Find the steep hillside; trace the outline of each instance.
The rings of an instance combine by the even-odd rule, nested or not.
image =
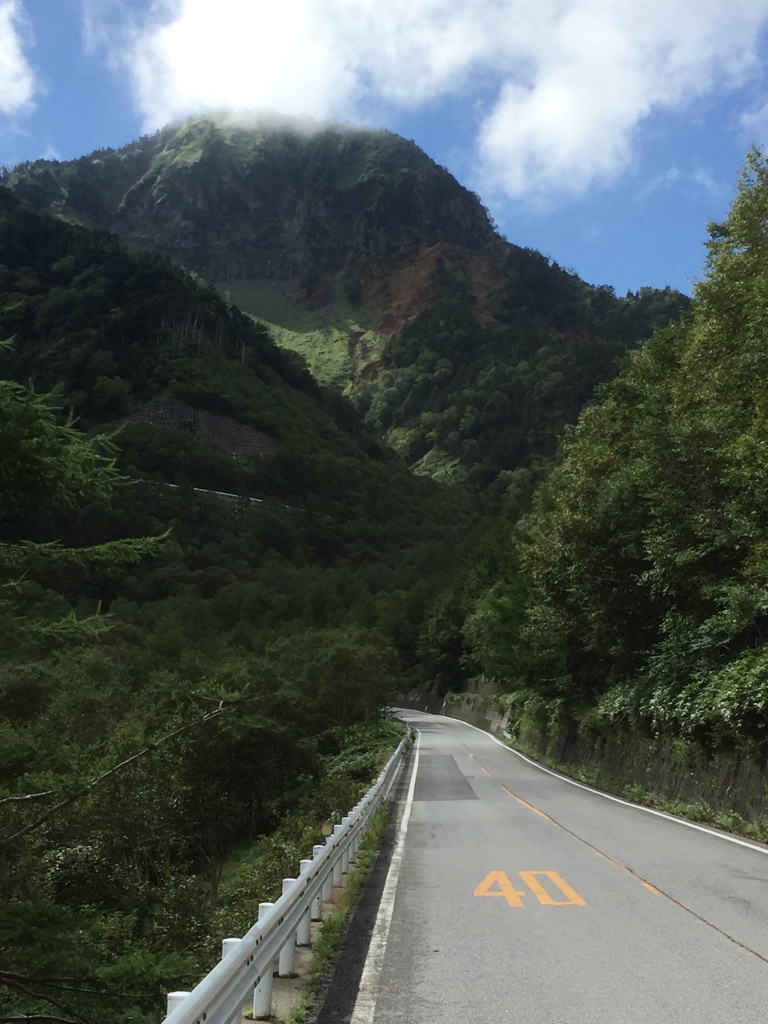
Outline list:
[[[345,391],[419,472],[463,480],[484,491],[500,476],[550,457],[565,424],[573,421],[597,384],[614,374],[616,358],[687,308],[689,301],[678,292],[645,290],[621,299],[608,288],[592,287],[537,252],[514,246],[497,235],[481,202],[413,144],[390,133],[329,125],[237,120],[221,115],[188,120],[116,151],[102,151],[69,163],[42,161],[21,165],[5,175],[6,184],[38,209],[119,234],[128,245],[166,254],[212,283],[225,298],[266,325],[276,342],[302,355],[318,381]]]
[[[72,162],[38,161],[17,166],[3,182],[34,206],[86,225],[117,232],[127,244],[166,254],[211,282],[278,281],[292,283],[291,299],[308,311],[331,308],[336,301],[362,302],[375,315],[390,309],[390,298],[382,296],[377,268],[385,264],[388,277],[396,265],[437,244],[475,251],[499,241],[480,202],[412,143],[386,131],[363,131],[336,125],[271,124],[262,120],[248,126],[223,119],[200,118],[172,126],[117,151],[104,150]]]
[[[80,229],[34,212],[5,189],[0,190],[0,337],[13,339],[11,346],[0,351],[0,374],[42,392],[55,388],[52,400],[92,434],[115,430],[121,466],[133,476],[161,487],[121,491],[121,503],[132,507],[132,531],[183,515],[184,503],[163,487],[167,484],[242,495],[305,510],[313,515],[268,528],[269,546],[290,561],[301,548],[300,563],[360,567],[361,576],[338,607],[330,600],[323,615],[346,615],[365,580],[364,564],[386,561],[392,570],[406,550],[418,561],[441,536],[446,502],[458,509],[456,495],[449,499],[438,486],[414,478],[388,448],[381,445],[350,404],[335,393],[322,390],[294,356],[276,347],[263,329],[158,255],[126,253],[113,235]],[[256,524],[251,549],[240,568],[222,575],[215,550],[195,557],[198,586],[208,594],[257,572],[252,561],[264,550]],[[102,522],[93,519],[94,539],[119,528],[104,511]],[[291,613],[300,617],[320,577],[315,574]],[[197,519],[216,507],[194,498],[187,511]],[[277,588],[269,598],[284,606],[286,595]],[[27,528],[22,520],[5,526],[11,532]],[[254,626],[253,643],[264,642],[260,629]]]
[[[254,894],[267,896],[287,870],[266,855],[263,839],[289,812],[294,814],[291,863],[320,837],[319,825],[353,804],[379,764],[368,735],[398,684],[413,671],[419,624],[469,520],[461,495],[413,476],[337,393],[323,391],[293,355],[276,348],[263,329],[160,255],[127,253],[112,234],[73,226],[37,213],[0,187],[0,645],[0,1002],[10,1018],[145,1024],[160,1018],[164,992],[192,985],[218,957],[221,938],[252,913]],[[238,843],[249,849],[247,883],[223,885],[223,868]]]

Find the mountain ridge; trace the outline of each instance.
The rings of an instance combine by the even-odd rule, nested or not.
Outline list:
[[[80,220],[86,226],[113,230],[127,242],[162,252],[213,282],[247,277],[294,278],[310,273],[340,271],[351,257],[378,250],[403,251],[414,244],[446,242],[473,249],[498,238],[480,201],[414,144],[384,130],[372,131],[330,125],[303,136],[296,128],[242,127],[210,117],[187,119],[117,150],[101,150],[70,162],[40,160],[19,165],[4,176],[4,182],[37,209]],[[222,249],[220,228],[234,216],[245,217],[238,250]]]
[[[221,114],[186,120],[114,151],[107,150],[67,163],[39,161],[5,172],[3,181],[36,208],[118,234],[129,248],[159,252],[198,274],[233,304],[264,325],[281,347],[300,353],[317,381],[346,393],[418,472],[431,473],[443,465],[465,478],[491,448],[497,453],[474,479],[485,482],[553,452],[564,425],[573,421],[598,384],[614,375],[616,359],[691,305],[687,297],[670,290],[646,290],[619,300],[611,288],[591,286],[541,253],[515,245],[499,236],[480,200],[412,143],[388,132],[325,124],[309,132],[303,122],[240,123]]]

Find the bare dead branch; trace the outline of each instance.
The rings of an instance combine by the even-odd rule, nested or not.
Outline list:
[[[33,991],[26,985],[7,977],[0,978],[0,981],[8,987],[20,992],[34,999],[40,1000],[54,1007],[62,1013],[68,1015],[68,1024],[73,1024],[73,1022],[79,1022],[79,1024],[95,1024],[90,1019],[73,1010],[60,1002],[52,996]]]
[[[174,738],[199,726],[217,717],[226,711],[226,708],[219,706],[216,710],[209,712],[201,718],[180,727],[167,734],[114,766],[93,780],[77,793],[69,797],[50,808],[36,820],[0,842],[1,847],[32,832],[42,825],[55,813],[76,802],[99,785],[130,764]]]
[[[25,1015],[5,1017],[0,1017],[0,1024],[41,1024],[41,1022],[46,1022],[46,1024],[73,1024],[72,1019],[52,1015],[38,1014]]]
[[[9,796],[0,799],[0,805],[12,802],[39,799],[54,795],[54,790],[43,792]]]

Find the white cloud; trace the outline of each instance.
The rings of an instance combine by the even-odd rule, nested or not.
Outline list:
[[[613,179],[631,160],[635,131],[646,116],[659,109],[683,110],[713,89],[731,89],[758,75],[757,39],[768,20],[768,0],[536,0],[281,0],[156,0],[144,16],[123,21],[123,32],[110,37],[124,57],[147,128],[211,107],[257,107],[292,114],[365,120],[370,112],[413,110],[456,95],[476,99],[482,112],[477,123],[477,159],[487,186],[509,196],[532,197],[584,190],[597,181]],[[106,5],[114,15],[122,0],[85,0],[93,13]]]
[[[19,0],[0,0],[0,113],[6,115],[14,115],[22,113],[29,109],[35,92],[35,78],[24,52],[23,19],[23,10]]]
[[[553,19],[547,40],[542,39],[536,55],[533,74],[524,83],[511,79],[503,85],[498,102],[480,129],[480,144],[491,181],[512,195],[558,190],[565,185],[573,192],[583,191],[596,180],[611,180],[631,159],[634,132],[646,116],[659,109],[684,109],[715,86],[732,87],[742,82],[756,65],[755,45],[760,25],[768,20],[768,9],[749,0],[730,2],[691,0],[648,0],[644,3],[618,4],[608,0],[574,0]]]

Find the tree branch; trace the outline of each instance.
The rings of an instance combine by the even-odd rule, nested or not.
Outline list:
[[[100,995],[104,994],[104,989],[82,987],[85,982],[83,978],[68,978],[54,977],[38,978],[0,970],[0,984],[4,982],[14,982],[51,988],[61,991],[74,992],[81,994]]]
[[[59,985],[65,983],[81,983],[83,978],[60,977],[56,976],[44,978],[40,978],[21,974],[13,971],[0,970],[0,981],[9,979],[10,980],[28,984],[52,984]]]
[[[6,803],[37,799],[53,796],[55,791],[52,790],[43,792],[9,796],[4,798],[0,798],[0,806]]]
[[[133,762],[159,747],[164,743],[223,714],[228,709],[221,706],[197,720],[180,727],[122,761],[93,780],[81,790],[50,808],[36,820],[10,836],[0,840],[1,847],[32,832],[47,821],[52,815],[77,801],[103,782]]]
[[[54,1007],[63,1013],[70,1015],[67,1024],[73,1024],[73,1020],[79,1022],[79,1024],[95,1024],[90,1019],[85,1017],[61,1003],[54,997],[33,991],[23,984],[13,980],[8,976],[0,978],[2,983],[11,988],[21,992],[31,998],[40,1000]]]
[[[43,1014],[30,1014],[28,1015],[6,1017],[0,1017],[0,1024],[34,1024],[38,1024],[38,1022],[53,1022],[53,1024],[72,1024],[72,1019]]]

